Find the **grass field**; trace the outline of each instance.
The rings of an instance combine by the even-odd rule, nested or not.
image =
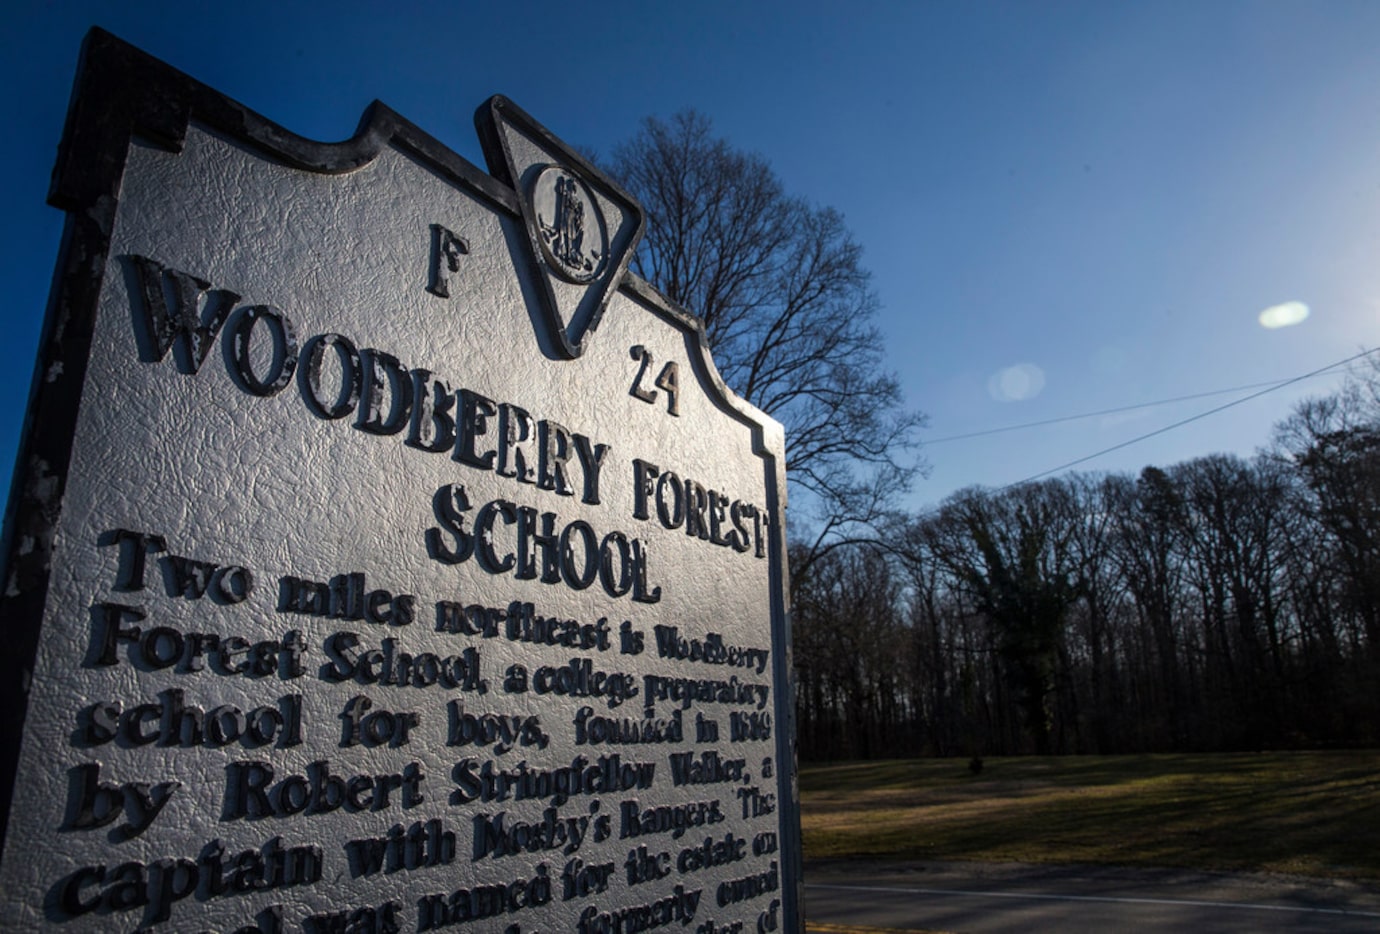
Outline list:
[[[980,774],[971,774],[966,759],[908,760],[807,765],[800,772],[805,858],[869,858],[1084,863],[1290,873],[1325,877],[1380,880],[1380,751],[1245,754],[988,758]]]

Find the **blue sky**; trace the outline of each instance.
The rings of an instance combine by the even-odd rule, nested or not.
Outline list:
[[[98,24],[301,134],[329,141],[349,137],[369,100],[378,98],[469,159],[482,165],[471,114],[492,92],[506,94],[569,142],[600,153],[633,134],[641,117],[696,107],[735,145],[765,155],[792,192],[842,211],[860,244],[884,308],[877,322],[910,406],[929,414],[929,473],[907,502],[918,510],[971,483],[1002,487],[1235,399],[1231,394],[961,441],[939,438],[1303,375],[1380,343],[1380,2],[942,3],[812,2],[339,4],[309,8],[289,4],[9,3],[0,34],[0,80],[10,92],[5,170],[0,179],[0,277],[8,296],[0,311],[10,364],[0,372],[0,480],[12,465],[63,217],[43,203],[83,33]],[[1336,374],[1294,385],[1084,464],[1079,469],[1132,471],[1223,450],[1251,454],[1299,397],[1335,387]],[[1308,318],[1288,328],[1263,328],[1262,310],[1289,302],[1306,304]]]

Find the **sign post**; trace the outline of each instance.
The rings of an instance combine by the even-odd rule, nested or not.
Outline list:
[[[69,215],[5,528],[0,717],[3,916],[25,930],[51,924],[65,930],[633,932],[662,928],[710,933],[801,930],[800,855],[786,618],[782,428],[724,388],[695,321],[627,270],[644,224],[638,204],[513,103],[494,97],[476,115],[490,171],[479,170],[382,105],[370,108],[353,140],[329,145],[304,140],[97,29],[89,36],[49,200]]]

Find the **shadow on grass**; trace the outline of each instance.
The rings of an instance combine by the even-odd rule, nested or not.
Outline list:
[[[1257,870],[1380,878],[1380,762],[1380,752],[989,759],[982,775],[972,776],[963,760],[933,760],[826,764],[801,770],[802,807],[807,857],[841,856],[1075,862],[1210,869]]]

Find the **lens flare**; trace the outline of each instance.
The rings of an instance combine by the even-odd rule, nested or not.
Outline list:
[[[1037,366],[1030,363],[1022,363],[996,371],[988,380],[988,391],[993,399],[1000,402],[1011,402],[1028,400],[1038,396],[1045,386],[1045,373]]]
[[[1307,304],[1299,301],[1290,301],[1270,307],[1260,312],[1258,319],[1261,326],[1267,329],[1277,329],[1296,325],[1307,319],[1311,313]]]

